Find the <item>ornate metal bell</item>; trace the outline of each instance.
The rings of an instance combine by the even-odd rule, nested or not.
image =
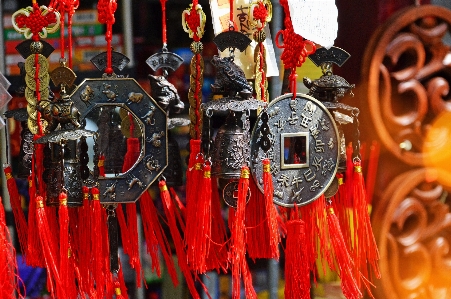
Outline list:
[[[211,172],[213,176],[225,179],[239,179],[241,167],[248,161],[250,151],[247,133],[238,125],[238,119],[236,115],[233,111],[230,111],[225,124],[219,128],[214,143],[212,151],[212,168]]]
[[[67,206],[73,207],[82,206],[83,202],[82,183],[81,169],[80,164],[80,160],[77,154],[77,141],[72,140],[68,140],[65,146],[64,151],[64,187],[67,193]]]

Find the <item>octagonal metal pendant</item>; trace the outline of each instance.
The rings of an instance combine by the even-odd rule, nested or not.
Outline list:
[[[98,117],[97,123],[108,130],[98,131],[98,139],[102,138],[102,134],[110,136],[107,143],[108,147],[112,148],[114,153],[118,147],[118,142],[124,142],[128,138],[136,136],[139,140],[139,156],[131,167],[127,170],[100,177],[94,183],[99,187],[101,204],[109,204],[135,202],[163,172],[167,165],[168,148],[167,135],[167,117],[165,111],[159,107],[155,100],[132,78],[124,78],[108,77],[99,79],[85,79],[73,92],[70,97],[80,112],[82,121],[96,123],[90,117]],[[121,122],[112,129],[111,122],[114,116],[110,117],[107,113],[124,116]],[[133,122],[133,129],[124,128],[124,122],[129,126]],[[109,158],[107,153],[105,159]],[[105,117],[110,120],[105,121]]]
[[[293,100],[293,94],[286,94],[273,100],[267,107],[268,123],[270,131],[268,135],[271,145],[270,149],[266,153],[262,150],[261,145],[263,121],[260,114],[254,127],[251,138],[251,171],[258,187],[263,193],[263,174],[262,159],[269,157],[271,164],[270,171],[273,179],[274,193],[273,201],[280,206],[291,207],[295,204],[304,205],[313,201],[326,191],[333,181],[337,170],[339,151],[339,137],[337,127],[328,109],[321,102],[310,96],[298,93]]]

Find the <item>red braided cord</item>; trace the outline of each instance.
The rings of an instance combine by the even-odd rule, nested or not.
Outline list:
[[[196,54],[196,87],[195,91],[194,96],[196,103],[196,107],[195,111],[196,117],[196,124],[195,129],[196,135],[196,139],[200,139],[200,115],[199,111],[200,109],[201,101],[198,96],[199,93],[201,89],[200,81],[201,77],[200,72],[201,71],[200,66],[200,58],[201,60],[200,54]]]
[[[115,22],[114,14],[117,8],[117,4],[116,0],[99,0],[98,5],[98,19],[100,23],[107,25],[107,29],[105,35],[105,39],[107,43],[107,66],[105,72],[110,75],[113,73],[112,64],[112,50],[111,46],[112,36],[112,26]]]
[[[231,23],[229,24],[234,24],[234,0],[231,0],[229,1],[230,5],[230,14],[229,19]]]
[[[53,7],[49,7],[50,13],[45,15],[41,15],[41,11],[39,6],[36,2],[33,5],[33,10],[28,16],[24,15],[20,15],[15,18],[16,23],[19,28],[25,27],[29,28],[33,35],[33,40],[39,40],[39,33],[44,28],[51,24],[55,23],[57,21],[55,13],[51,13]]]
[[[285,19],[284,21],[285,29],[278,32],[276,36],[276,43],[277,47],[285,49],[284,50],[281,56],[281,60],[282,60],[286,69],[292,69],[290,74],[291,90],[294,97],[296,93],[296,80],[297,76],[296,71],[296,67],[300,67],[305,61],[308,56],[312,54],[316,51],[316,47],[314,43],[310,41],[306,40],[301,36],[294,32],[287,0],[280,0],[280,3],[284,10],[285,14]],[[282,35],[283,39],[283,45],[279,45],[279,36]],[[307,50],[306,46],[310,44],[311,50]]]
[[[260,51],[259,59],[260,61],[259,71],[261,72],[262,76],[262,78],[259,86],[261,90],[261,99],[264,103],[265,102],[267,101],[266,96],[266,88],[265,84],[266,80],[266,75],[264,69],[265,60],[264,53],[264,47],[263,43],[259,43]]]
[[[160,0],[161,5],[162,9],[162,41],[164,46],[167,45],[167,35],[166,18],[166,4],[167,0]]]

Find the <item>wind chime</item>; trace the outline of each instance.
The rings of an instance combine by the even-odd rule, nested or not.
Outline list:
[[[253,87],[236,61],[235,51],[247,50],[252,40],[236,28],[234,0],[229,2],[228,27],[213,39],[222,55],[214,56],[211,62],[216,69],[215,81],[211,86],[213,99],[202,104],[203,69],[202,45],[206,16],[196,0],[182,13],[182,26],[192,39],[191,50],[189,100],[190,152],[186,177],[186,207],[171,187],[181,184],[181,162],[177,143],[170,135],[169,129],[189,123],[185,120],[168,116],[185,109],[175,87],[168,80],[168,71],[177,69],[183,61],[179,56],[168,51],[166,33],[166,0],[162,0],[162,51],[149,57],[147,62],[154,72],[162,70],[162,75],[150,75],[151,97],[134,79],[114,73],[123,70],[129,61],[127,57],[111,48],[116,1],[100,0],[98,4],[99,21],[106,25],[107,50],[90,60],[102,74],[99,78],[88,78],[75,86],[76,76],[72,70],[71,20],[78,5],[77,0],[51,1],[47,8],[36,3],[13,14],[13,25],[29,39],[17,47],[24,59],[25,96],[28,103],[27,109],[8,113],[8,117],[20,119],[23,126],[23,165],[30,171],[29,181],[30,203],[28,221],[24,217],[10,167],[4,167],[21,247],[28,265],[46,267],[48,275],[47,286],[53,297],[74,298],[87,295],[93,298],[127,298],[118,252],[119,238],[141,287],[142,273],[139,252],[136,202],[139,202],[148,253],[152,260],[152,269],[161,275],[158,251],[162,254],[174,286],[178,281],[167,236],[162,228],[154,202],[147,190],[151,184],[158,183],[165,216],[178,258],[178,263],[193,298],[200,298],[195,285],[196,280],[207,291],[199,276],[212,270],[232,273],[232,298],[240,298],[242,279],[246,298],[256,298],[247,258],[280,258],[279,244],[285,236],[285,298],[310,298],[310,273],[316,274],[316,259],[322,259],[341,276],[343,294],[348,298],[362,298],[362,285],[369,289],[368,262],[378,278],[378,255],[369,220],[360,160],[358,109],[337,101],[355,87],[332,72],[332,64],[342,65],[350,56],[345,51],[334,47],[316,49],[315,44],[295,32],[287,1],[281,1],[285,14],[284,29],[276,35],[276,45],[284,50],[281,58],[288,76],[290,92],[270,101],[267,86],[267,56],[265,28],[272,16],[271,1],[257,0],[250,5],[249,14],[255,43]],[[64,57],[65,36],[61,29],[61,65],[49,73],[47,59],[54,49],[42,39],[64,25],[66,13],[68,18],[69,58]],[[306,95],[296,92],[296,69],[309,57],[324,73],[318,80],[303,79],[310,92]],[[348,159],[343,126],[353,126],[352,155]],[[210,120],[215,115],[227,117],[215,136]],[[228,236],[221,210],[222,200],[229,207]],[[59,91],[55,95],[49,88],[50,78]],[[92,169],[88,152],[91,143],[93,148]],[[255,126],[251,128],[250,117],[257,114]]]

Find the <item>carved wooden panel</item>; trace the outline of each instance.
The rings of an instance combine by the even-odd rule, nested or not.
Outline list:
[[[450,250],[451,234],[451,214],[449,210],[450,195],[434,178],[435,174],[434,170],[422,168],[404,173],[395,178],[385,191],[374,211],[372,222],[380,253],[380,265],[382,276],[381,281],[376,281],[377,285],[375,292],[377,298],[406,299],[406,298],[441,299],[451,298],[451,254]]]
[[[451,197],[444,186],[451,187],[451,174],[442,175],[442,169],[426,168],[425,161],[440,161],[429,165],[442,168],[439,164],[451,165],[451,155],[442,153],[451,151],[451,134],[451,96],[450,92],[451,72],[451,47],[444,43],[444,37],[450,35],[451,23],[451,11],[443,7],[424,5],[402,10],[395,14],[374,33],[365,53],[362,74],[366,85],[367,115],[371,118],[374,130],[388,151],[383,156],[385,167],[379,168],[376,190],[381,190],[374,200],[372,222],[380,253],[381,280],[376,281],[375,298],[406,299],[444,299],[451,298],[451,215],[449,208]]]
[[[367,97],[371,119],[382,142],[390,152],[405,163],[411,165],[423,165],[426,153],[422,152],[425,135],[429,129],[431,121],[442,111],[451,111],[449,84],[451,80],[451,54],[450,47],[443,43],[443,36],[450,33],[451,11],[443,7],[427,5],[405,9],[395,15],[376,31],[367,47],[365,55],[362,75],[367,85]]]

